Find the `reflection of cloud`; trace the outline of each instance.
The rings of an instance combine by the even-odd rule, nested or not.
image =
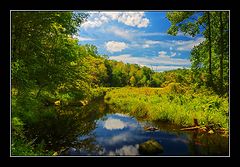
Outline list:
[[[126,127],[133,128],[137,128],[138,124],[137,126],[137,122],[131,122],[133,123],[129,122],[124,122],[125,126]],[[127,119],[132,119],[131,116],[127,115],[129,114],[116,113],[115,115],[122,117],[129,118]]]
[[[131,133],[122,133],[122,134],[114,136],[108,140],[109,145],[110,144],[114,144],[120,142],[127,141],[131,139],[131,137],[130,139]]]
[[[133,141],[139,138],[141,136],[135,135],[131,132],[133,131],[127,131],[129,132],[122,133],[118,135],[116,135],[106,140],[107,139],[104,139],[107,144],[114,145],[114,144],[128,141],[128,142],[131,141]]]
[[[107,130],[119,129],[123,129],[126,125],[121,120],[117,119],[114,119],[110,118],[106,120],[104,124],[104,128],[109,129]]]
[[[139,154],[138,150],[139,146],[137,143],[135,146],[130,145],[128,146],[123,146],[122,148],[114,150],[116,151],[114,152],[115,151],[111,151],[110,150],[109,155],[139,155]]]

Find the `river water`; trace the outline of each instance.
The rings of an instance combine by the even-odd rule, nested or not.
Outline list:
[[[120,112],[111,112],[106,104],[102,101],[97,101],[87,106],[83,109],[80,107],[66,107],[58,110],[57,112],[61,114],[54,120],[54,124],[48,125],[42,125],[37,126],[39,138],[44,138],[49,141],[48,147],[57,151],[61,150],[61,155],[80,156],[145,156],[139,153],[139,145],[151,139],[153,139],[159,143],[160,143],[163,148],[163,153],[153,154],[153,156],[229,156],[229,149],[228,138],[217,134],[202,134],[195,132],[180,131],[180,127],[164,122],[147,122],[143,120],[140,121],[133,117]],[[152,131],[146,130],[146,127],[155,127],[157,130]]]

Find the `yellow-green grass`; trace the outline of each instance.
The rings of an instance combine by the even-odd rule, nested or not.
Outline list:
[[[189,90],[178,94],[179,88],[176,89],[169,86],[165,88],[148,88],[146,87],[142,88],[126,87],[112,90],[107,93],[104,99],[106,103],[111,104],[112,108],[119,112],[126,112],[132,115],[140,118],[144,118],[150,120],[161,120],[168,121],[172,123],[184,126],[192,126],[194,121],[192,120],[197,119],[199,124],[202,125],[212,124],[219,125],[224,128],[228,128],[228,123],[229,119],[228,114],[228,98],[222,98],[218,96],[213,94],[201,93],[191,93]]]

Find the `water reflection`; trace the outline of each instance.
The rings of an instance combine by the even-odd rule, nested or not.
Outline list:
[[[139,145],[151,139],[154,139],[163,146],[164,150],[163,153],[159,153],[160,156],[169,155],[179,156],[184,155],[228,155],[228,139],[216,134],[201,134],[190,132],[179,131],[180,127],[163,122],[147,122],[141,121],[127,115],[120,113],[110,113],[108,110],[106,105],[101,101],[98,102],[92,103],[84,108],[78,107],[52,108],[51,113],[41,118],[39,122],[28,128],[33,139],[36,135],[39,141],[43,140],[48,143],[47,147],[58,151],[69,148],[68,151],[62,153],[62,155],[72,155],[76,156],[95,155],[117,156],[136,155],[140,155],[139,151]],[[148,131],[144,130],[144,126],[151,126],[159,128],[155,131]]]
[[[99,155],[136,155],[140,155],[139,150],[139,144],[143,143],[153,138],[163,146],[164,152],[157,155],[172,155],[176,156],[187,155],[220,155],[228,155],[227,148],[228,144],[227,140],[218,135],[218,139],[223,147],[223,149],[219,149],[217,142],[206,145],[204,140],[210,140],[207,138],[211,138],[211,140],[215,140],[213,135],[200,134],[196,134],[191,132],[185,132],[178,130],[181,128],[174,125],[170,125],[165,123],[157,122],[153,123],[149,122],[140,122],[134,118],[123,114],[116,113],[114,114],[108,114],[104,116],[96,122],[96,128],[92,132],[95,136],[96,144],[102,146],[102,150],[96,154]],[[161,130],[153,131],[145,131],[144,128],[146,126],[154,126]],[[213,151],[207,151],[206,153],[206,148]]]
[[[104,124],[104,128],[108,129],[108,130],[123,129],[126,125],[121,120],[117,119],[114,119],[110,118],[106,120]]]
[[[45,108],[40,112],[45,113],[40,115],[40,118],[38,118],[38,122],[34,122],[34,124],[30,124],[26,128],[28,131],[27,135],[29,135],[28,137],[33,139],[37,138],[36,143],[44,142],[47,146],[46,150],[47,149],[52,149],[55,151],[59,151],[69,147],[83,148],[88,151],[95,150],[100,150],[94,143],[96,139],[95,136],[91,133],[96,127],[96,120],[102,117],[106,114],[103,112],[98,112],[98,109],[105,108],[105,104],[101,102],[96,102],[83,108],[83,107],[70,106],[60,107],[59,108],[53,107]],[[87,136],[86,140],[76,141],[76,138],[80,136]]]
[[[111,156],[116,155],[124,156],[129,155],[129,156],[134,155],[139,155],[139,150],[138,152],[139,146],[137,143],[136,145],[132,146],[134,145],[127,145],[129,146],[124,145],[122,148],[118,149],[114,150],[116,151],[111,151],[107,154]]]

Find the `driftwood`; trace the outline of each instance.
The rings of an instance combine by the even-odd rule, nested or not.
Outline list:
[[[221,128],[221,126],[220,125],[216,125],[219,127],[214,126],[214,124],[209,124],[205,126],[201,126],[198,124],[198,120],[196,119],[194,119],[194,126],[190,127],[182,128],[179,130],[184,131],[193,131],[197,130],[195,131],[202,133],[207,133],[212,134],[216,132],[226,135],[228,135],[228,130],[225,128]]]
[[[199,126],[195,126],[193,127],[189,127],[180,129],[180,130],[185,131],[192,130],[196,130],[202,128]]]

